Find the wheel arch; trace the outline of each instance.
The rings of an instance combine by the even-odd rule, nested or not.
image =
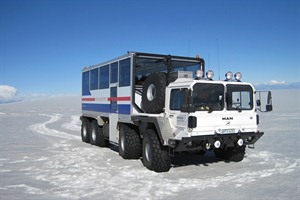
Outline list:
[[[81,121],[85,120],[88,120],[91,124],[93,120],[96,120],[99,126],[102,126],[109,122],[109,118],[108,117],[98,116],[95,117],[93,116],[94,117],[90,116],[82,115],[81,117],[80,115],[80,119]]]
[[[146,117],[140,116],[138,117],[134,117],[133,121],[135,122],[135,127],[138,128],[139,132],[141,138],[143,138],[143,136],[146,132],[149,129],[153,129],[156,133],[159,139],[160,144],[163,145],[164,141],[162,134],[160,130],[160,128],[156,118]]]

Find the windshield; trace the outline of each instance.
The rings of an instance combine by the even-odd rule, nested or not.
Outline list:
[[[227,84],[227,96],[226,100],[227,106],[227,110],[240,110],[238,111],[245,110],[252,110],[253,108],[253,90],[251,86],[247,85],[233,85],[229,84],[228,86]]]
[[[158,57],[157,58],[147,57],[138,57],[136,60],[136,67],[135,71],[137,79],[139,80],[143,78],[156,71],[165,72],[167,72],[167,64],[163,57],[162,58]],[[191,60],[184,60],[176,59],[178,60],[171,59],[171,63],[172,69],[171,67],[171,72],[182,71],[190,71],[194,72],[199,69],[203,69],[202,68],[199,61]]]
[[[196,83],[193,87],[193,89],[183,88],[172,89],[170,99],[170,110],[181,110],[183,105],[192,105],[195,111],[206,111],[211,112],[216,111],[220,111],[224,109],[226,101],[226,110],[233,111],[252,110],[254,106],[253,103],[253,88],[249,85],[242,85],[226,84],[226,98],[224,98],[225,91],[225,87],[223,84],[207,83]]]
[[[224,97],[223,99],[224,93],[224,85],[222,84],[202,83],[196,83],[193,87],[193,92],[192,96],[193,104],[195,107],[195,111],[214,111],[223,110],[224,108]]]

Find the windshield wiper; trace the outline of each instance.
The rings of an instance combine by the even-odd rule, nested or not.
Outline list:
[[[210,106],[208,110],[208,113],[211,113],[215,110],[213,110],[213,106]]]
[[[240,106],[239,106],[236,108],[234,109],[239,111],[237,112],[242,112],[242,110]]]

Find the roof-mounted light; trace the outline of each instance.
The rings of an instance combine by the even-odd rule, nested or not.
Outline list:
[[[225,81],[229,81],[232,80],[233,75],[231,71],[228,71],[225,75],[226,78]]]
[[[202,79],[204,77],[204,73],[203,70],[197,70],[196,73],[196,79]]]
[[[212,70],[208,70],[206,73],[206,77],[210,80],[212,80],[213,76],[214,76],[214,72]]]
[[[242,77],[242,74],[239,72],[237,72],[234,76],[236,80],[236,81],[240,82]]]

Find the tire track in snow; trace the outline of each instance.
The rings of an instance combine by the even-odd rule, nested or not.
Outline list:
[[[79,131],[81,130],[80,121],[81,123],[80,118],[78,115],[72,115],[71,117],[71,121],[69,122],[64,123],[62,126],[62,128],[66,129],[67,130],[75,131]]]
[[[29,129],[35,132],[39,133],[43,135],[52,136],[66,139],[75,140],[80,140],[80,136],[73,135],[65,132],[60,131],[55,129],[51,129],[47,127],[48,124],[52,124],[58,121],[62,118],[62,115],[60,114],[55,114],[51,115],[47,114],[38,114],[41,116],[49,117],[50,119],[44,122],[31,125],[30,127],[29,125]]]
[[[30,194],[44,194],[46,193],[41,190],[41,189],[29,186],[25,184],[20,184],[18,185],[11,185],[4,187],[0,188],[0,189],[4,190],[11,189],[21,188],[25,190],[24,191]]]
[[[244,168],[235,167],[224,174],[224,171],[220,169],[225,164],[220,163],[217,172],[214,168],[203,170],[211,174],[215,174],[204,178],[201,173],[197,173],[192,177],[183,177],[181,168],[173,168],[167,173],[157,173],[150,171],[144,167],[137,165],[136,161],[127,161],[120,164],[121,160],[118,156],[114,154],[108,149],[100,149],[96,151],[94,147],[73,147],[69,144],[65,142],[61,142],[52,146],[52,151],[56,153],[42,164],[38,166],[34,165],[28,169],[23,170],[26,174],[35,177],[37,181],[44,181],[52,184],[51,192],[59,197],[67,197],[72,199],[89,198],[109,192],[106,197],[113,199],[160,199],[171,198],[187,190],[191,190],[196,193],[211,188],[217,188],[226,185],[232,185],[236,188],[249,184],[274,175],[280,175],[290,173],[296,170],[299,170],[300,160],[286,157],[280,154],[276,154],[266,151],[258,152],[258,154],[250,154],[244,163]],[[204,168],[199,167],[199,171]]]

